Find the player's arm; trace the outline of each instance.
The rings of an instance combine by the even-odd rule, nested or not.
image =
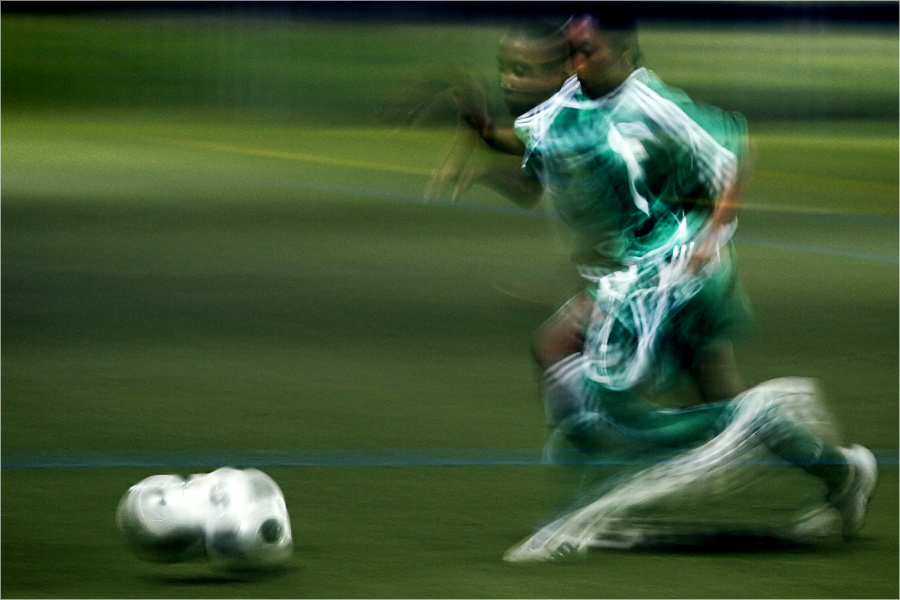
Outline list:
[[[508,154],[523,156],[526,149],[524,144],[517,136],[512,126],[497,125],[490,111],[484,90],[470,79],[460,79],[453,91],[453,96],[459,110],[459,116],[488,146],[498,151]]]
[[[734,229],[737,211],[741,201],[742,189],[740,185],[736,184],[728,189],[718,200],[704,227],[700,231],[697,236],[695,250],[690,261],[691,267],[695,272],[699,272],[718,258],[722,247],[730,239]]]
[[[706,154],[707,158],[711,156],[719,157],[714,161],[708,161],[704,169],[721,177],[721,173],[714,165],[727,164],[729,175],[716,182],[706,182],[713,202],[713,207],[697,241],[693,262],[696,268],[701,268],[716,257],[723,243],[729,239],[734,227],[747,185],[750,173],[751,160],[746,124],[742,116],[735,113],[721,113],[724,124],[721,151]]]
[[[477,147],[480,136],[473,130],[464,129],[459,132],[443,163],[435,172],[426,189],[425,196],[426,200],[432,200],[445,196],[450,190],[451,200],[455,201],[475,183],[491,188],[521,207],[532,208],[539,202],[542,192],[542,187],[538,181],[530,177],[523,171],[521,158],[517,156],[501,155],[494,154],[486,166],[478,161],[470,160]]]
[[[468,114],[463,114],[464,120],[479,136],[489,147],[504,153],[523,157],[526,149],[525,145],[517,136],[512,126],[497,126],[487,113],[478,114],[473,112]]]
[[[464,122],[468,128],[468,134],[457,135],[456,147],[451,151],[441,168],[434,175],[426,193],[426,198],[438,197],[441,191],[452,185],[452,200],[456,200],[475,183],[490,187],[522,208],[532,208],[539,202],[543,189],[537,178],[531,175],[532,169],[524,169],[521,157],[525,155],[526,145],[518,136],[513,127],[495,127],[485,113],[463,113]],[[479,139],[508,156],[495,155],[488,166],[475,166],[469,159],[474,151]],[[472,114],[476,114],[484,120],[475,120]],[[464,160],[457,157],[464,156]]]
[[[511,160],[498,162],[490,168],[483,171],[474,178],[474,182],[490,187],[519,206],[525,208],[532,208],[538,204],[542,194],[542,186],[537,180],[530,177],[522,170],[520,162]]]
[[[715,203],[715,207],[710,219],[713,226],[724,226],[733,222],[736,218],[745,193],[751,170],[751,153],[746,122],[742,116],[736,113],[723,113],[726,144],[734,154],[736,163],[734,174]]]

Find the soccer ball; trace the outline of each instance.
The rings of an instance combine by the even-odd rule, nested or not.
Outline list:
[[[215,567],[228,570],[252,570],[280,565],[287,561],[292,552],[292,537],[290,523],[282,491],[272,479],[257,469],[236,469],[225,467],[207,474],[199,474],[184,478],[173,475],[157,475],[149,477],[131,487],[119,503],[116,519],[119,528],[135,555],[149,562],[172,563],[193,560],[206,560]]]

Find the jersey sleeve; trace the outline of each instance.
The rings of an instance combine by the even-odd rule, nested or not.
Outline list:
[[[742,115],[712,107],[695,105],[685,114],[687,118],[683,125],[675,127],[670,124],[665,125],[675,141],[674,159],[678,186],[682,193],[693,193],[715,201],[735,184],[739,171],[740,161],[743,160],[748,137],[746,121]]]
[[[656,136],[657,149],[664,155],[673,192],[683,197],[699,197],[714,201],[735,183],[747,144],[747,123],[742,115],[692,101],[680,91],[669,88],[662,93],[646,88],[636,96],[636,101]]]
[[[522,169],[525,176],[537,180],[541,161],[540,154],[535,147],[534,140],[534,120],[524,120],[520,118],[515,121],[514,130],[517,137],[525,146],[526,150],[522,162]]]

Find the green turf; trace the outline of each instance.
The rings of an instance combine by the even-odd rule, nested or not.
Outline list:
[[[16,18],[3,15],[2,446],[4,452],[36,451],[63,457],[77,452],[242,449],[400,451],[451,449],[490,451],[541,447],[544,431],[528,349],[531,333],[573,286],[572,276],[547,219],[505,210],[508,205],[491,193],[477,189],[455,205],[417,201],[449,135],[444,130],[390,130],[372,115],[394,84],[462,48],[488,58],[495,39],[479,28],[394,28],[388,32],[348,26],[263,29],[226,22],[136,21]],[[272,578],[235,582],[190,566],[165,568],[141,563],[127,553],[112,521],[116,504],[129,485],[153,473],[195,471],[189,467],[2,468],[2,597],[896,597],[898,592],[897,405],[898,391],[897,116],[852,106],[896,96],[896,39],[872,32],[872,72],[893,64],[892,76],[861,78],[835,101],[855,119],[778,121],[785,111],[750,121],[757,149],[756,170],[738,235],[739,269],[756,311],[757,325],[738,353],[748,383],[791,374],[819,378],[847,439],[877,448],[888,460],[863,538],[807,550],[594,553],[580,563],[516,568],[499,561],[505,549],[525,535],[562,493],[539,466],[266,467],[285,491],[298,550],[288,570]],[[710,32],[658,31],[645,34],[648,60],[662,61],[684,43],[708,39]],[[727,31],[742,65],[784,35]],[[824,43],[841,73],[858,57],[839,58],[860,36],[839,31]],[[346,80],[350,68],[361,70],[372,94],[340,104],[359,82]],[[293,70],[299,53],[326,45],[336,51]],[[727,102],[733,82],[717,76],[715,93]],[[156,60],[188,56],[164,77]],[[811,61],[818,43],[809,35],[796,43]],[[280,41],[272,48],[257,45],[267,31]],[[681,85],[707,80],[685,73]],[[761,97],[757,76],[745,80]],[[415,59],[400,60],[418,43]],[[702,61],[697,73],[717,68]]]
[[[3,513],[3,597],[174,597],[445,598],[627,598],[631,597],[668,598],[878,598],[891,597],[896,588],[897,468],[882,468],[882,488],[873,505],[867,534],[851,544],[830,543],[814,548],[782,548],[742,551],[732,548],[634,552],[596,551],[583,560],[559,564],[528,566],[507,565],[498,559],[505,549],[525,535],[546,507],[546,474],[533,467],[302,467],[266,469],[281,484],[287,499],[297,548],[289,568],[275,576],[248,581],[230,579],[195,565],[162,566],[140,563],[127,554],[109,516],[123,489],[148,473],[147,469],[5,470]]]

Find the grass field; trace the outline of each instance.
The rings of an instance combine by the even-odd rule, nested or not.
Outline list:
[[[498,29],[257,24],[153,19],[3,17],[2,145],[2,597],[448,597],[886,598],[898,596],[898,161],[896,32],[845,30],[829,32],[650,30],[643,36],[649,65],[655,57],[684,86],[722,103],[746,101],[757,152],[756,170],[737,238],[740,274],[755,309],[756,328],[738,350],[748,384],[791,374],[818,378],[847,439],[877,451],[882,481],[861,539],[813,548],[699,548],[691,551],[593,552],[583,562],[515,567],[499,560],[506,548],[526,535],[561,495],[546,467],[533,464],[545,434],[528,348],[531,333],[575,285],[549,220],[539,213],[521,213],[487,190],[474,190],[458,203],[422,203],[421,194],[449,136],[441,129],[388,129],[373,116],[396,83],[407,82],[429,64],[467,51],[477,65],[492,55]],[[153,473],[198,473],[226,464],[260,466],[283,487],[294,527],[296,556],[284,573],[256,580],[232,580],[193,566],[162,567],[141,563],[128,554],[113,523],[116,504],[128,486]],[[797,103],[764,110],[773,90],[808,103],[809,118],[797,118]],[[800,82],[784,76],[791,66],[773,58],[788,50],[810,67]],[[717,37],[726,39],[694,63],[683,49]],[[725,62],[742,65],[747,77],[719,75]]]

